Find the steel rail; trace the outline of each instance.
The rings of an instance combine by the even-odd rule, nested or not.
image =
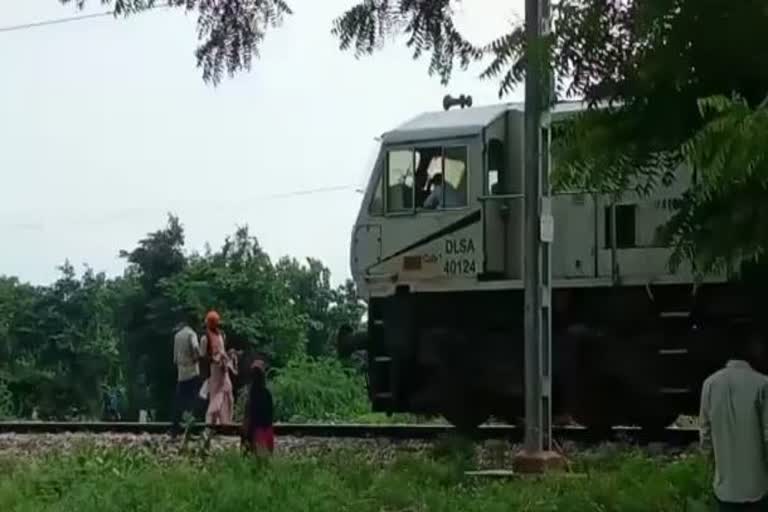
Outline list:
[[[362,424],[277,423],[274,432],[279,436],[335,438],[381,438],[395,440],[430,440],[448,434],[457,432],[455,428],[448,425],[430,424],[426,425],[394,424],[375,425]],[[687,428],[670,428],[658,431],[647,431],[632,427],[614,427],[610,433],[602,433],[575,426],[553,427],[553,436],[556,440],[592,444],[609,441],[623,441],[635,444],[663,443],[667,445],[686,446],[698,441],[698,430]],[[59,422],[9,421],[0,423],[0,434],[54,434],[69,433],[164,434],[170,431],[170,423],[158,422],[148,423],[126,422]],[[522,442],[524,433],[521,428],[509,425],[483,425],[470,436],[479,440],[502,439],[517,443]],[[210,426],[196,423],[188,429],[197,434],[207,427],[220,435],[231,436],[239,435],[240,425]]]

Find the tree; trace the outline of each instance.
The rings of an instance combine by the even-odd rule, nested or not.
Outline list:
[[[755,142],[765,130],[763,101],[768,93],[768,71],[757,63],[768,57],[768,37],[762,29],[768,19],[764,3],[753,1],[741,2],[636,0],[629,2],[598,2],[587,8],[575,4],[559,38],[559,67],[572,72],[573,80],[570,90],[585,97],[593,105],[606,104],[602,110],[594,109],[574,120],[562,141],[561,183],[615,192],[632,186],[645,193],[682,172],[694,172],[695,181],[690,190],[673,205],[675,213],[664,231],[664,241],[674,246],[673,266],[685,259],[693,260],[701,271],[719,270],[760,256],[768,240],[753,224],[759,217],[765,192],[765,149]],[[724,99],[736,94],[737,102]]]
[[[121,375],[115,371],[119,363],[119,338],[115,328],[112,307],[114,303],[114,292],[105,276],[88,270],[78,279],[71,264],[65,263],[61,268],[62,275],[51,287],[34,287],[22,284],[12,278],[0,278],[0,334],[2,338],[2,357],[0,364],[0,379],[11,398],[13,413],[29,415],[34,407],[45,417],[63,418],[81,414],[93,416],[99,412],[102,385],[118,385]]]
[[[713,96],[699,102],[704,125],[682,148],[682,155],[697,172],[697,185],[687,192],[666,228],[665,237],[672,241],[676,250],[673,256],[673,265],[684,259],[694,260],[707,269],[728,270],[733,263],[746,262],[752,281],[758,276],[752,263],[761,261],[766,249],[768,238],[768,211],[765,199],[768,195],[768,156],[764,148],[765,136],[768,132],[768,99],[753,109],[745,99]]]
[[[26,400],[27,390],[34,387],[34,380],[41,375],[36,365],[39,348],[36,342],[37,334],[34,329],[34,311],[36,304],[36,289],[32,286],[20,283],[16,278],[2,277],[0,281],[0,356],[0,379],[6,395],[5,414],[18,412],[23,410],[30,411],[30,401]]]
[[[122,251],[121,256],[127,260],[126,282],[122,284],[125,294],[121,308],[121,329],[124,333],[124,347],[127,377],[129,383],[128,398],[135,408],[148,408],[150,403],[162,412],[170,411],[175,379],[174,369],[170,356],[170,339],[178,319],[174,305],[163,293],[163,281],[183,271],[187,264],[183,250],[185,241],[183,227],[177,217],[169,215],[166,227],[150,234],[139,242],[139,246],[130,251]]]
[[[281,280],[286,288],[286,292],[299,313],[304,319],[307,325],[307,342],[306,350],[309,355],[314,356],[327,355],[329,330],[333,328],[328,321],[328,315],[334,299],[332,290],[330,286],[330,272],[320,261],[309,258],[306,266],[301,265],[298,261],[292,258],[286,257],[277,262],[276,269]]]
[[[307,333],[306,320],[292,300],[286,285],[255,238],[250,235],[247,227],[242,227],[233,236],[227,238],[221,250],[204,256],[195,255],[189,258],[189,263],[186,268],[163,282],[163,294],[167,301],[198,313],[201,320],[207,310],[216,309],[221,315],[229,346],[240,350],[264,352],[272,358],[274,364],[281,365],[304,353]]]
[[[330,284],[330,270],[319,261],[308,257],[306,266],[302,265],[294,258],[281,258],[276,267],[279,277],[286,287],[291,299],[297,310],[307,322],[307,354],[314,357],[321,356],[330,356],[335,354],[334,337],[339,327],[346,324],[357,327],[364,312],[355,290],[354,283],[350,281],[334,290]]]
[[[341,50],[353,49],[356,56],[370,54],[382,47],[386,39],[391,35],[403,35],[407,37],[406,44],[413,52],[414,60],[420,57],[426,52],[431,52],[428,70],[429,75],[438,74],[444,84],[449,82],[456,60],[465,68],[473,61],[482,57],[483,49],[476,46],[463,36],[456,26],[453,20],[454,11],[451,0],[364,0],[345,12],[334,21],[332,31],[339,38]]]

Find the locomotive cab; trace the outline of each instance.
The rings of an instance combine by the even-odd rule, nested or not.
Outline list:
[[[468,125],[454,116],[463,112],[451,112],[442,123],[427,124],[428,119],[419,118],[382,137],[382,147],[373,170],[354,231],[352,245],[352,273],[359,286],[378,295],[393,293],[397,285],[416,292],[425,286],[439,288],[461,278],[474,279],[483,270],[483,241],[478,196],[484,186],[483,159],[484,150],[480,127]]]

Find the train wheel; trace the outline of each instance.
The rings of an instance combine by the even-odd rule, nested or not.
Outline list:
[[[476,429],[490,418],[491,413],[490,409],[482,398],[470,393],[462,393],[461,392],[451,395],[446,395],[443,400],[442,413],[446,420],[456,427],[459,432],[465,435],[471,435]]]
[[[602,435],[608,435],[612,431],[612,427],[627,424],[629,420],[622,410],[622,395],[620,391],[620,385],[612,379],[599,379],[601,380],[581,384],[571,397],[571,415],[578,424]]]
[[[588,429],[588,430],[601,437],[607,437],[611,434],[613,427],[623,422],[618,417],[609,415],[600,415],[579,413],[574,415],[574,418],[578,424]]]
[[[446,420],[456,427],[463,434],[472,434],[478,427],[489,419],[493,410],[490,397],[478,390],[477,376],[478,368],[468,352],[471,345],[463,332],[453,329],[432,329],[425,332],[422,337],[422,348],[427,348],[434,354],[436,371],[431,381],[431,388],[440,412]]]
[[[666,413],[662,411],[661,413],[645,415],[637,419],[635,423],[645,431],[654,432],[661,432],[672,425],[679,415],[672,413]]]

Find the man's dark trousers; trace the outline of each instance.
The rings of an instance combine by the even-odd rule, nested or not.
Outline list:
[[[201,387],[201,380],[199,376],[194,377],[183,381],[177,382],[172,423],[172,434],[177,435],[180,431],[180,425],[184,412],[191,412],[196,419],[198,419],[200,410],[198,394]]]

